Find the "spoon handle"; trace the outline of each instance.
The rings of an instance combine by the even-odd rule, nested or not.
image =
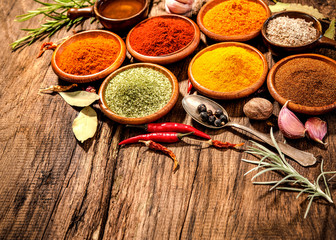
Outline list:
[[[279,142],[278,145],[282,152],[286,155],[290,157],[301,165],[307,167],[305,166],[310,166],[315,164],[316,163],[316,159],[313,154],[306,152],[302,151],[292,147],[289,145]],[[228,123],[223,126],[225,126],[238,128],[240,129],[248,132],[261,139],[261,140],[274,147],[274,145],[271,139],[268,135],[265,134],[252,129],[246,126],[231,122]]]

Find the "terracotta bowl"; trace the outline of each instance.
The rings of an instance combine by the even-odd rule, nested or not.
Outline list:
[[[268,70],[268,65],[265,56],[257,49],[249,45],[243,43],[233,42],[221,42],[223,43],[218,43],[210,46],[204,49],[197,54],[192,60],[189,65],[188,70],[188,75],[190,80],[197,91],[209,97],[216,99],[221,99],[226,100],[243,98],[253,93],[262,86],[266,78]],[[192,66],[196,59],[206,52],[211,51],[217,48],[226,47],[230,47],[228,46],[232,46],[241,47],[250,50],[258,54],[263,63],[263,71],[261,76],[255,83],[248,87],[242,90],[231,92],[220,92],[208,89],[203,86],[197,82],[192,73]]]
[[[104,78],[120,67],[124,60],[126,55],[126,49],[124,41],[120,37],[114,33],[108,31],[100,30],[90,30],[92,31],[87,31],[79,33],[70,37],[60,44],[56,49],[53,54],[51,62],[53,70],[58,77],[64,80],[75,83],[85,83],[95,81]],[[67,73],[60,69],[58,65],[59,60],[60,56],[66,47],[75,42],[86,38],[93,37],[97,37],[102,36],[113,39],[117,40],[120,46],[120,51],[118,56],[114,62],[109,67],[102,71],[89,75],[75,75]]]
[[[210,31],[205,27],[203,23],[203,19],[206,13],[211,9],[217,5],[228,0],[212,0],[208,2],[200,9],[200,10],[197,16],[197,23],[200,29],[206,36],[215,41],[221,42],[224,41],[233,41],[244,42],[249,40],[259,35],[261,28],[247,34],[243,35],[235,35],[231,36],[221,35]],[[255,2],[256,2],[262,6],[266,11],[267,19],[271,14],[271,12],[267,4],[262,0],[255,0]]]
[[[105,79],[102,84],[99,90],[99,94],[100,98],[99,104],[102,111],[105,115],[114,121],[123,124],[143,124],[155,121],[167,114],[174,106],[177,101],[179,92],[178,87],[178,82],[174,74],[167,69],[161,66],[155,64],[147,63],[138,63],[136,64],[132,64],[121,68],[114,72]],[[160,72],[164,74],[168,78],[172,85],[172,95],[168,103],[161,109],[155,113],[144,117],[134,118],[130,118],[121,116],[115,113],[109,108],[105,99],[105,92],[108,84],[111,80],[113,78],[119,73],[128,69],[137,67],[144,67],[151,68]]]
[[[123,31],[128,30],[139,22],[146,18],[148,14],[149,10],[150,0],[137,0],[142,3],[143,7],[139,12],[127,18],[119,19],[115,19],[106,17],[101,14],[102,8],[107,1],[108,0],[97,0],[93,6],[77,9],[79,8],[72,8],[68,10],[67,15],[69,19],[75,19],[81,17],[94,17],[99,20],[102,25],[107,29],[114,31]]]
[[[273,15],[267,19],[264,23],[261,31],[264,42],[273,55],[286,55],[300,53],[307,52],[318,46],[323,46],[336,47],[336,41],[323,36],[322,33],[322,27],[320,22],[316,18],[312,16],[302,12],[290,11],[284,11],[286,12],[281,12]],[[303,45],[299,46],[287,46],[275,43],[270,40],[267,36],[266,31],[269,21],[278,17],[282,17],[286,16],[290,18],[299,18],[303,19],[307,22],[312,22],[314,27],[317,31],[316,37],[313,41]]]
[[[132,56],[139,61],[152,63],[164,65],[176,62],[181,60],[192,54],[199,44],[200,40],[200,32],[198,27],[195,22],[188,18],[183,16],[172,14],[168,14],[170,15],[164,15],[152,17],[145,20],[138,24],[131,30],[127,36],[126,41],[126,45],[127,49]],[[190,23],[194,29],[194,37],[192,41],[187,45],[183,48],[178,51],[166,55],[158,56],[150,56],[144,55],[139,53],[133,49],[130,43],[130,35],[132,34],[133,30],[143,23],[153,18],[157,18],[158,17],[171,18],[175,18],[182,19]]]
[[[267,78],[267,83],[268,89],[273,98],[277,101],[282,105],[283,105],[290,99],[286,99],[280,95],[275,87],[275,75],[278,70],[286,63],[290,60],[297,58],[311,58],[323,61],[329,64],[334,65],[336,70],[336,61],[327,57],[321,55],[315,54],[297,54],[299,55],[294,55],[284,58],[275,64],[270,71]],[[288,108],[295,112],[304,114],[313,115],[317,115],[326,113],[336,109],[336,101],[332,104],[324,106],[318,107],[311,107],[293,103],[294,102],[288,102]],[[289,89],[292,86],[288,86]]]

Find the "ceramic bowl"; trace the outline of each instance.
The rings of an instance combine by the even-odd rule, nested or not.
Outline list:
[[[270,71],[267,78],[267,83],[268,89],[273,98],[277,101],[282,105],[283,105],[290,99],[286,99],[279,94],[275,86],[275,76],[278,70],[286,63],[290,60],[297,58],[311,58],[320,60],[330,64],[334,65],[336,70],[336,61],[327,57],[321,55],[315,54],[297,54],[299,55],[294,55],[284,58],[275,64]],[[295,112],[304,114],[313,115],[317,115],[326,113],[336,109],[336,101],[332,104],[324,106],[318,107],[314,107],[306,106],[289,102],[288,104],[288,108]],[[289,85],[288,88],[292,88]]]
[[[323,36],[322,33],[322,27],[320,22],[316,18],[312,16],[302,12],[292,11],[284,11],[286,12],[281,12],[273,15],[266,20],[263,25],[261,32],[263,40],[265,44],[273,55],[286,55],[307,52],[318,46],[325,46],[336,47],[336,41]],[[299,46],[288,46],[275,43],[270,40],[267,35],[266,31],[269,21],[278,17],[284,17],[284,16],[295,19],[298,18],[303,19],[307,22],[312,22],[314,27],[317,31],[316,37],[313,41],[303,45]]]
[[[97,0],[93,6],[77,9],[79,8],[72,8],[68,10],[67,14],[69,19],[75,19],[81,17],[94,17],[99,20],[102,25],[107,29],[115,31],[123,31],[128,30],[135,25],[144,19],[148,16],[149,8],[150,3],[149,0],[137,0],[143,4],[143,8],[137,13],[127,18],[119,19],[114,19],[106,17],[101,14],[101,7],[109,0]]]
[[[234,35],[230,36],[222,35],[209,31],[204,25],[203,23],[203,19],[206,13],[211,9],[217,5],[228,0],[212,0],[208,2],[200,9],[200,10],[197,16],[197,23],[200,29],[206,36],[215,41],[221,42],[224,41],[233,41],[244,42],[249,40],[259,35],[261,28],[247,34],[243,35]],[[264,8],[266,12],[267,18],[271,15],[271,12],[267,4],[262,0],[254,0]]]
[[[137,25],[131,30],[127,36],[126,41],[126,45],[127,49],[132,56],[139,61],[152,63],[164,65],[176,62],[185,58],[191,54],[196,49],[199,44],[200,40],[200,32],[198,27],[195,22],[194,22],[188,18],[183,16],[172,14],[168,14],[170,15],[164,15],[152,17],[147,19],[143,21]],[[158,18],[156,17],[165,18],[173,18],[182,19],[190,23],[194,29],[194,37],[192,41],[187,45],[183,48],[175,52],[166,55],[158,56],[150,56],[144,55],[139,53],[133,49],[130,43],[130,37],[133,31],[140,25],[153,18]]]
[[[178,87],[178,82],[174,74],[167,69],[161,66],[155,64],[147,63],[138,63],[136,64],[131,64],[121,68],[114,72],[105,79],[102,84],[99,90],[100,101],[99,102],[100,107],[103,113],[112,120],[119,123],[124,124],[143,124],[155,121],[167,114],[174,106],[177,101],[179,92]],[[121,116],[115,113],[109,108],[105,99],[105,93],[108,83],[119,73],[128,69],[132,68],[136,68],[141,67],[151,68],[160,72],[168,78],[172,85],[172,94],[170,99],[168,103],[161,109],[155,113],[144,117],[134,118],[130,118]]]
[[[117,35],[111,32],[102,30],[90,30],[92,31],[87,31],[76,34],[70,37],[63,42],[59,45],[57,47],[53,54],[51,62],[52,68],[56,75],[63,80],[75,83],[85,83],[95,81],[104,78],[120,67],[124,60],[126,55],[126,49],[124,41]],[[79,40],[85,39],[91,37],[97,37],[99,36],[103,36],[106,38],[116,39],[119,44],[120,48],[119,54],[114,62],[109,67],[104,70],[97,73],[92,74],[88,75],[75,75],[67,73],[60,69],[58,65],[59,60],[62,53],[66,47],[75,42]]]
[[[223,43],[218,43],[210,46],[204,49],[197,54],[192,60],[189,65],[188,70],[188,76],[194,88],[199,92],[206,96],[216,99],[221,99],[226,100],[243,98],[253,93],[262,86],[266,78],[268,70],[268,65],[265,56],[257,49],[249,45],[243,43],[235,42],[221,42]],[[208,89],[197,82],[192,73],[192,66],[196,59],[206,52],[211,51],[217,48],[226,47],[230,47],[228,46],[232,46],[241,47],[250,50],[258,54],[263,63],[263,71],[260,77],[255,83],[248,87],[244,89],[238,91],[230,92],[220,92]]]

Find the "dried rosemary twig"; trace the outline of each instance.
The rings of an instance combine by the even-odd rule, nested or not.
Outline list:
[[[252,141],[255,147],[250,147],[246,152],[260,157],[260,160],[256,161],[242,159],[242,161],[253,164],[258,165],[258,166],[245,173],[245,175],[253,171],[263,168],[265,168],[253,176],[252,180],[266,172],[273,171],[282,172],[285,176],[281,180],[266,182],[253,182],[253,184],[266,185],[273,185],[270,190],[276,189],[279,190],[285,190],[298,192],[297,199],[302,193],[307,193],[309,201],[304,217],[305,218],[307,217],[309,210],[314,199],[319,197],[323,198],[329,202],[329,203],[333,203],[330,192],[325,175],[328,174],[335,174],[336,171],[324,172],[323,167],[323,160],[321,166],[321,173],[312,184],[308,179],[304,177],[295,170],[286,160],[283,153],[281,152],[273,135],[272,128],[270,134],[279,155],[276,154],[265,147],[257,143]],[[324,184],[324,192],[321,188],[319,182],[322,180]]]
[[[25,14],[16,17],[16,21],[23,22],[28,20],[34,17],[41,15],[48,19],[37,28],[25,29],[20,29],[29,33],[27,35],[17,40],[11,44],[12,50],[16,49],[27,44],[29,45],[36,40],[47,36],[49,37],[62,28],[66,26],[69,30],[73,26],[85,20],[86,19],[82,17],[72,20],[67,17],[67,10],[71,8],[80,8],[90,6],[94,4],[94,0],[54,0],[55,3],[48,3],[42,2],[38,0],[33,0],[38,3],[44,6],[34,10],[32,10]]]

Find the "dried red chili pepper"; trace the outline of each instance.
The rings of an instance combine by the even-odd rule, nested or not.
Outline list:
[[[146,141],[140,140],[137,142],[141,142],[143,143],[149,148],[153,150],[161,151],[162,152],[166,154],[172,158],[174,162],[173,172],[175,173],[176,171],[179,167],[179,162],[178,162],[175,154],[170,150],[162,145],[151,140]]]
[[[193,132],[186,133],[182,134],[183,133],[169,132],[162,132],[158,133],[153,133],[140,135],[124,140],[118,144],[120,145],[134,143],[140,142],[138,141],[141,140],[152,140],[158,142],[163,142],[170,143],[177,142],[183,138],[184,137],[193,134]]]
[[[67,91],[73,88],[78,86],[77,84],[74,84],[66,86],[56,85],[52,85],[47,88],[41,89],[38,91],[41,93],[59,92],[62,92]]]
[[[55,50],[57,48],[57,44],[55,44],[52,42],[46,42],[42,44],[40,48],[39,54],[38,54],[37,58],[41,57],[46,50],[51,50],[49,49]]]
[[[191,91],[193,87],[193,86],[190,80],[188,78],[188,84],[187,93],[189,94]]]
[[[148,132],[176,132],[183,133],[190,132],[194,132],[193,135],[201,137],[207,139],[211,139],[211,137],[205,133],[201,131],[200,131],[193,127],[189,125],[178,123],[171,122],[167,122],[165,123],[153,123],[142,125],[126,125],[126,127],[132,127],[139,128],[143,129]]]
[[[236,144],[232,144],[228,142],[222,142],[218,140],[209,139],[211,140],[207,141],[208,144],[213,146],[217,148],[236,148],[240,146],[244,145],[244,143]]]

